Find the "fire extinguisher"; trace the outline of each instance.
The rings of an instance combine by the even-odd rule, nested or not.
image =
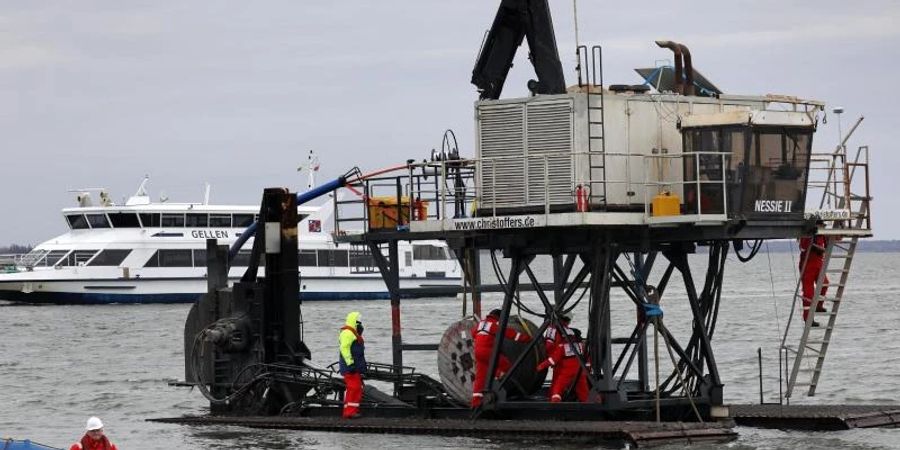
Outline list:
[[[587,198],[588,194],[587,192],[587,188],[579,184],[577,185],[575,190],[576,204],[576,210],[579,212],[584,212],[588,211],[589,204]]]

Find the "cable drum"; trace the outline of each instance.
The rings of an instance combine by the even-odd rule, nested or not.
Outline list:
[[[438,370],[441,381],[449,394],[458,401],[468,404],[472,397],[472,388],[475,372],[474,346],[472,331],[478,323],[476,317],[468,317],[451,324],[443,334],[438,350]],[[541,389],[548,371],[535,371],[536,365],[546,357],[543,345],[537,343],[518,368],[514,370],[506,387],[507,396],[526,396],[531,395]],[[510,316],[509,323],[510,328],[530,336],[539,328],[530,321],[516,316]],[[504,339],[503,351],[512,364],[522,353],[529,344],[519,343]]]

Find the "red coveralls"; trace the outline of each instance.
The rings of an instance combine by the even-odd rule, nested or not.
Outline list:
[[[814,237],[804,237],[800,239],[800,246],[801,252],[799,264],[799,268],[801,272],[803,311],[803,319],[807,319],[812,300],[815,292],[815,284],[821,271],[823,270],[824,256],[824,249],[827,244],[826,236],[816,236]],[[829,281],[826,275],[823,279],[823,283],[820,289],[820,296],[826,295]],[[820,302],[817,306],[817,312],[822,312],[826,311]],[[806,260],[806,264],[804,268],[804,260]]]
[[[474,338],[475,370],[475,377],[473,383],[473,391],[471,405],[472,409],[480,406],[483,396],[483,390],[487,380],[487,375],[496,335],[499,329],[498,318],[490,315],[478,323],[472,331]],[[502,377],[512,364],[504,354],[500,353],[494,377],[498,378]],[[504,333],[505,338],[520,342],[530,342],[530,337],[507,327]]]
[[[575,349],[580,354],[584,354],[583,342],[572,336],[571,343],[561,342],[557,344],[546,360],[537,366],[537,370],[544,370],[549,366],[555,368],[549,394],[551,402],[561,402],[564,394],[574,383],[576,395],[579,401],[587,402],[589,392],[586,374],[579,361]]]
[[[554,325],[550,325],[545,331],[544,336],[545,354],[549,356],[549,355],[553,354],[558,344],[565,342],[562,336]],[[568,323],[562,323],[565,327],[566,332],[570,337],[574,337],[574,335],[570,328],[568,328]],[[552,377],[552,381],[555,381],[557,377],[557,371],[553,371]]]
[[[74,444],[70,448],[70,450],[117,450],[116,445],[111,443],[105,435],[100,439],[96,440],[86,434],[85,434],[80,441]]]

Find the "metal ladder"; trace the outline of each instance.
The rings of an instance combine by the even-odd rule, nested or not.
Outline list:
[[[818,275],[807,319],[804,324],[797,347],[786,345],[790,335],[791,318],[788,320],[781,346],[785,360],[794,360],[784,367],[792,367],[787,379],[786,398],[790,398],[796,388],[807,387],[807,396],[814,396],[822,373],[825,357],[830,344],[859,238],[871,236],[870,205],[871,198],[868,189],[868,147],[860,147],[853,162],[847,161],[844,146],[823,158],[828,164],[826,182],[809,182],[810,187],[824,188],[820,209],[829,206],[839,210],[849,211],[849,216],[829,219],[830,225],[819,229],[818,234],[826,237],[826,247],[818,249],[824,251],[823,267]],[[792,304],[792,318],[798,302],[802,302],[802,277],[809,255],[814,249],[814,241],[807,252],[807,258],[803,261]],[[827,321],[824,326],[813,327],[819,305],[825,306]],[[821,287],[829,287],[828,295],[821,295]],[[855,179],[857,169],[861,169],[862,176]],[[830,275],[829,283],[823,282]]]
[[[579,66],[578,74],[579,80],[579,87],[585,87],[582,81],[580,68],[583,64],[587,73],[585,79],[587,83],[586,89],[588,136],[588,159],[590,175],[588,186],[591,205],[600,205],[605,207],[607,198],[606,191],[606,180],[604,103],[602,63],[602,47],[598,45],[592,46],[589,55],[587,46],[578,46]],[[599,106],[594,106],[593,98],[599,97]],[[597,180],[594,176],[595,171],[599,171],[601,179]],[[590,66],[588,60],[590,56]]]

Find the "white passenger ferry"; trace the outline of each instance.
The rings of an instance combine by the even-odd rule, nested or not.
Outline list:
[[[205,258],[206,238],[215,238],[222,244],[231,245],[255,219],[259,206],[232,206],[186,203],[151,202],[145,190],[146,179],[136,194],[123,205],[115,205],[103,191],[96,206],[89,192],[79,193],[77,207],[62,209],[68,232],[42,243],[0,271],[0,300],[34,303],[78,304],[101,303],[159,303],[192,302],[207,289]],[[333,209],[329,201],[325,206],[299,206],[299,238],[300,296],[303,300],[344,300],[389,298],[387,290],[368,249],[334,242],[331,234]],[[460,284],[461,271],[447,246],[440,241],[401,244],[399,265],[401,288],[428,287],[430,295],[454,295]],[[230,281],[237,281],[246,269],[250,257],[251,239],[237,256],[229,272]]]

